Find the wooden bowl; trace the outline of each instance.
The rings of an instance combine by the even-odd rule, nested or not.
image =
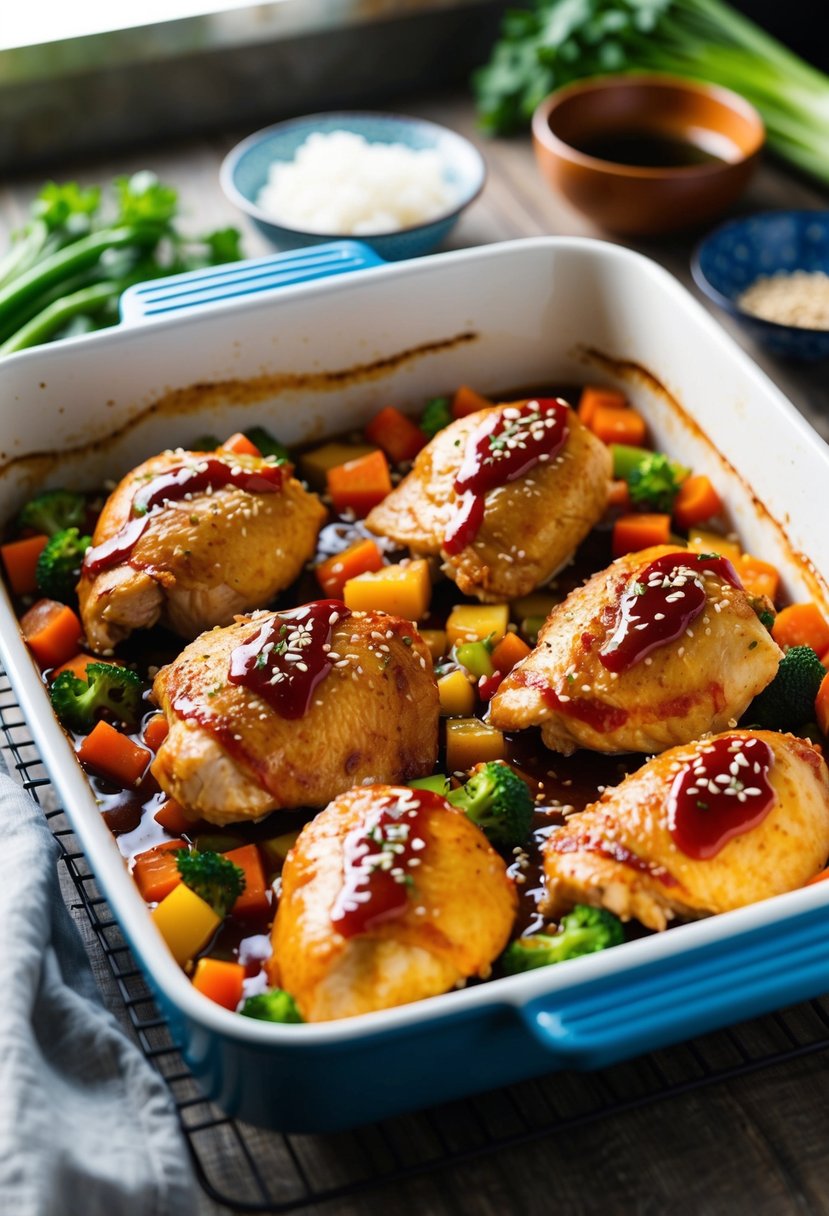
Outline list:
[[[660,234],[694,227],[722,213],[741,194],[759,157],[766,136],[763,122],[756,110],[739,95],[715,85],[664,75],[618,75],[591,79],[556,90],[537,106],[531,126],[537,162],[555,191],[596,224],[618,234]]]

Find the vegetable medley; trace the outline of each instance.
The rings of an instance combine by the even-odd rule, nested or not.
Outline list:
[[[590,385],[500,407],[467,386],[427,402],[416,419],[388,405],[357,433],[291,454],[262,426],[222,441],[205,435],[140,477],[131,512],[103,536],[104,496],[49,489],[24,504],[0,552],[26,642],[160,933],[197,990],[229,1010],[284,1024],[338,1015],[306,990],[303,908],[323,880],[312,862],[325,849],[340,849],[328,898],[338,951],[367,933],[389,943],[402,924],[442,913],[448,934],[455,895],[466,905],[471,934],[493,938],[490,954],[430,982],[349,1010],[355,1013],[492,976],[511,975],[614,947],[631,935],[720,909],[693,896],[694,867],[731,857],[789,795],[768,776],[789,771],[778,740],[790,740],[821,785],[822,838],[829,840],[829,784],[819,751],[829,731],[829,622],[815,602],[782,605],[779,573],[772,564],[744,551],[728,527],[726,507],[710,478],[650,446],[646,420],[618,389]],[[169,617],[106,648],[92,646],[87,614],[95,581],[135,554],[155,520],[177,503],[188,527],[205,527],[197,502],[221,492],[275,503],[296,471],[301,495],[320,496],[328,512],[299,575],[233,623],[202,634],[185,649]],[[456,519],[447,528],[440,555],[451,555],[450,530],[466,529],[461,549],[482,545],[495,496],[554,466],[576,431],[609,471],[594,524],[573,546],[574,555],[532,589],[509,598],[460,592],[461,580],[424,545],[404,544],[375,522],[406,493],[462,419],[471,428],[458,456]],[[733,717],[724,680],[713,692],[723,723],[639,749],[626,743],[630,714],[609,701],[598,714],[596,698],[653,674],[670,646],[673,668],[731,610],[745,623],[744,668],[766,654],[767,671]],[[379,781],[361,776],[356,742],[346,748],[347,780],[335,774],[329,809],[317,816],[320,802],[278,801],[291,765],[289,740],[334,691],[338,697],[400,696],[382,703],[380,717],[404,716],[419,695],[407,743]],[[231,696],[252,705],[278,780],[258,772],[272,812],[213,813],[206,793],[191,796],[172,744],[207,738],[202,764],[229,763],[256,785],[247,729],[221,717]],[[582,601],[605,576],[614,593],[568,653],[561,681],[544,672],[567,630],[580,632]],[[476,888],[440,852],[448,829],[480,858]],[[196,714],[197,675],[233,630],[227,680],[209,679]],[[685,686],[646,721],[680,719],[692,711]],[[550,725],[558,718],[600,742],[563,742]],[[788,886],[824,877],[829,845]],[[436,740],[412,759],[416,726],[427,730],[433,705]],[[485,928],[474,920],[471,906],[491,899],[499,908]],[[444,864],[445,903],[433,909],[430,883]],[[660,761],[667,764],[663,793],[652,791]],[[605,684],[569,658],[586,655]],[[614,868],[599,881],[584,861]],[[650,799],[664,823],[649,827]],[[594,638],[595,619],[605,621],[605,641]],[[777,892],[773,883],[743,901]],[[281,941],[295,940],[299,963]],[[524,708],[539,693],[536,716]]]

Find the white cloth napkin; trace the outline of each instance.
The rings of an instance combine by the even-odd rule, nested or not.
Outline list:
[[[62,900],[57,873],[58,850],[41,810],[5,773],[0,757],[0,1211],[15,1216],[187,1216],[196,1210],[196,1192],[187,1149],[167,1087],[103,1006],[79,934]]]

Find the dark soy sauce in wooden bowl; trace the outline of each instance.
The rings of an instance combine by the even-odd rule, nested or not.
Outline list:
[[[642,130],[621,130],[600,133],[578,141],[574,146],[585,155],[608,162],[635,167],[650,168],[680,168],[722,163],[728,159],[698,142],[665,132]]]

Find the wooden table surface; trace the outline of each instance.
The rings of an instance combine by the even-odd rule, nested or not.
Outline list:
[[[606,1118],[562,1135],[503,1150],[393,1188],[385,1187],[312,1210],[337,1216],[353,1213],[415,1216],[467,1213],[471,1216],[627,1213],[781,1216],[788,1213],[829,1213],[829,1118],[829,1053],[821,1053]],[[439,120],[476,140],[486,157],[490,174],[482,197],[469,209],[449,241],[453,248],[540,234],[585,235],[608,239],[550,193],[536,169],[528,137],[486,142],[476,135],[471,105],[465,97],[452,95],[398,103],[397,109]],[[194,231],[225,223],[240,223],[239,215],[219,190],[217,170],[222,156],[242,133],[230,132],[211,140],[154,148],[97,163],[55,164],[39,176],[7,182],[0,189],[0,249],[9,233],[23,222],[28,205],[42,177],[104,183],[116,174],[149,167],[180,191],[184,220]],[[718,317],[825,438],[829,439],[829,379],[822,365],[787,364],[762,354],[735,325]],[[829,206],[827,196],[769,163],[760,169],[738,210]],[[660,241],[624,242],[661,262],[698,296],[689,276],[694,234]],[[123,1009],[83,912],[77,916],[108,1004],[123,1018]],[[253,227],[240,220],[249,256],[271,251]],[[796,1035],[810,1016],[805,1008],[787,1015]],[[221,1211],[205,1197],[198,1211],[203,1216]],[[816,510],[816,526],[826,525]]]

